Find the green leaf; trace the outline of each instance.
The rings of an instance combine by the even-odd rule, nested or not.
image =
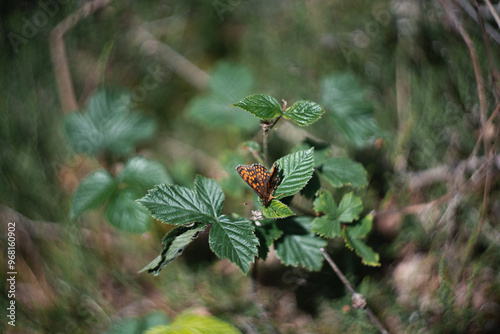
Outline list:
[[[224,199],[225,199],[224,194],[221,188],[218,184],[214,179],[206,178],[199,175],[195,177],[195,190],[200,200],[208,209],[207,214],[213,217],[217,217],[221,215],[223,209]]]
[[[148,230],[151,222],[151,219],[146,209],[134,201],[140,196],[134,191],[130,189],[126,189],[118,192],[111,200],[106,210],[106,217],[111,224],[120,230],[136,233],[143,233]]]
[[[219,258],[226,258],[239,267],[245,275],[248,272],[250,265],[258,254],[257,245],[258,247],[258,240],[254,234],[254,227],[249,219],[241,218],[233,218],[228,216],[222,215],[213,224],[210,230],[209,239],[209,243],[210,247]]]
[[[242,334],[239,330],[230,324],[215,317],[190,313],[188,311],[180,315],[169,325],[162,325],[154,327],[146,331],[144,334]]]
[[[193,222],[202,222],[208,224],[214,222],[221,213],[224,200],[224,195],[219,185],[214,181],[198,175],[195,181],[195,191],[191,190],[185,187],[174,185],[160,185],[149,191],[147,195],[137,201],[148,209],[153,217],[160,220],[165,223],[180,225]]]
[[[354,195],[355,194],[351,192],[344,195],[341,201],[337,210],[338,218],[341,222],[346,223],[352,222],[353,220],[357,220],[363,208],[362,206],[362,202],[360,198]]]
[[[283,236],[275,242],[276,252],[277,255],[285,265],[295,266],[300,265],[310,270],[318,270],[322,268],[323,258],[320,248],[325,247],[327,243],[325,240],[317,237],[310,232],[312,219],[308,217],[298,217],[281,221],[279,225],[284,231]]]
[[[118,176],[119,181],[128,185],[144,191],[153,187],[158,184],[167,183],[172,183],[172,181],[162,164],[156,161],[147,159],[139,155],[128,160],[125,166]]]
[[[323,257],[320,249],[326,246],[327,242],[312,235],[285,235],[282,241],[276,243],[276,254],[281,260],[283,264],[293,266],[300,265],[308,269],[313,271],[322,269]]]
[[[337,206],[331,192],[327,191],[320,191],[318,197],[313,201],[314,209],[317,213],[325,213],[332,216],[336,216],[337,214]]]
[[[82,213],[88,210],[99,207],[101,205],[107,200],[116,188],[116,183],[113,177],[105,170],[101,169],[91,174],[81,181],[79,186],[72,197],[72,201],[70,217],[73,219]]]
[[[348,158],[342,157],[334,157],[328,159],[324,162],[320,171],[324,178],[335,187],[340,187],[346,185],[351,185],[357,188],[365,187],[368,183],[365,168],[359,163],[355,162]]]
[[[321,116],[324,112],[324,109],[318,104],[311,101],[306,100],[302,100],[295,103],[284,111],[283,115],[284,117],[292,120],[300,126],[304,126],[309,125],[317,121]]]
[[[208,83],[209,92],[205,94],[197,96],[189,102],[187,109],[187,114],[194,119],[206,125],[217,128],[224,127],[226,130],[228,127],[246,130],[252,130],[256,128],[258,124],[253,116],[239,109],[232,106],[233,101],[243,98],[249,94],[254,81],[253,76],[249,68],[222,61],[217,63],[212,70]]]
[[[334,218],[328,215],[323,216],[315,218],[312,223],[311,231],[317,233],[323,237],[330,238],[334,238],[342,235],[342,227],[341,223],[338,218]]]
[[[282,236],[283,231],[277,227],[276,220],[272,219],[266,219],[261,222],[261,226],[256,226],[255,231],[256,236],[259,240],[258,253],[258,257],[264,260],[266,259],[271,247],[275,240]]]
[[[284,177],[275,192],[275,197],[281,196],[286,197],[294,194],[303,188],[311,178],[314,170],[314,156],[313,152],[314,148],[310,148],[310,149],[293,153],[280,158],[277,162],[279,164],[280,172]]]
[[[113,152],[121,155],[130,153],[138,143],[152,137],[156,129],[156,123],[140,114],[135,112],[131,112],[131,98],[130,93],[107,89],[99,89],[89,100],[88,108],[80,112],[76,112],[66,116],[64,123],[65,131],[71,146],[76,152],[95,155],[103,151]]]
[[[338,209],[331,193],[327,191],[322,191],[314,202],[314,210],[318,213],[324,212],[327,215],[318,217],[313,220],[312,227],[312,231],[324,237],[332,238],[342,235],[342,223],[349,223],[358,218],[362,210],[362,203],[361,199],[353,194],[352,192],[344,195],[338,207]]]
[[[350,225],[347,232],[351,238],[357,238],[357,239],[366,237],[371,230],[373,225],[373,216],[370,214],[368,214],[360,221]]]
[[[193,223],[195,224],[179,226],[173,229],[167,234],[165,236],[162,241],[163,248],[161,254],[145,267],[138,272],[147,271],[157,276],[164,267],[181,255],[185,248],[204,231],[208,227],[204,224],[200,223]]]
[[[379,254],[375,252],[367,245],[359,239],[351,237],[348,232],[343,232],[343,236],[347,246],[351,249],[354,250],[356,254],[362,258],[362,262],[366,265],[373,266],[380,266],[379,259]],[[347,230],[349,229],[344,229]]]
[[[268,218],[283,218],[291,216],[295,215],[294,214],[289,207],[284,204],[278,200],[274,199],[269,203],[268,207],[262,207],[262,211],[264,216]]]
[[[379,128],[376,121],[373,116],[373,107],[371,103],[366,100],[364,90],[350,73],[345,73],[329,76],[322,81],[322,104],[327,108],[330,119],[335,126],[337,130],[341,132],[346,140],[358,148],[366,145],[371,137],[383,135],[383,131]]]
[[[246,97],[239,102],[233,105],[251,113],[257,117],[261,119],[272,119],[282,114],[282,109],[278,101],[272,97],[268,95],[260,94],[256,94]]]

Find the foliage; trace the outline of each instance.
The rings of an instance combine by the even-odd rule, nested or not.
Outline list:
[[[87,109],[80,112],[76,112],[72,113],[65,118],[64,127],[69,143],[75,152],[91,155],[96,155],[107,152],[122,155],[130,154],[137,144],[151,138],[156,130],[156,123],[136,112],[131,111],[132,102],[130,93],[107,89],[102,89],[96,91],[89,101]]]
[[[211,225],[209,236],[209,246],[219,258],[227,258],[241,269],[246,274],[256,256],[266,258],[270,247],[275,240],[277,255],[285,265],[296,266],[300,265],[310,270],[321,270],[323,259],[320,249],[326,246],[326,242],[318,238],[315,233],[330,238],[343,235],[347,245],[363,258],[364,263],[371,265],[378,265],[378,256],[359,239],[366,237],[372,226],[360,223],[364,227],[363,234],[359,232],[360,226],[353,224],[352,232],[341,233],[340,224],[357,220],[362,209],[361,199],[350,193],[344,196],[337,208],[330,193],[321,193],[315,201],[315,208],[317,212],[323,211],[329,214],[314,220],[304,217],[289,219],[287,225],[273,225],[282,231],[262,228],[258,230],[259,239],[255,235],[255,227],[249,219],[231,216],[222,214],[225,197],[221,188],[214,180],[197,176],[194,182],[194,190],[176,185],[160,185],[149,191],[147,195],[137,201],[150,211],[152,217],[166,223],[179,226],[168,233],[162,241],[163,249],[160,255],[143,269],[158,275],[161,269],[181,254],[184,249],[205,227]],[[289,206],[277,199],[293,196],[307,185],[314,171],[314,147],[311,148],[291,153],[277,160],[272,166],[279,169],[279,182],[269,202],[263,202],[261,212],[265,218],[281,219],[295,215]],[[300,126],[308,125],[317,121],[324,112],[322,107],[311,101],[300,101],[287,108],[281,108],[277,100],[267,95],[257,94],[246,97],[234,105],[261,119],[261,123],[272,128],[281,117],[288,118]],[[337,186],[349,185],[366,186],[366,173],[361,165],[346,158],[331,158],[324,161],[321,166],[326,178]],[[258,173],[266,173],[266,169],[260,168],[258,172],[254,172],[254,179],[247,181],[253,188],[264,192],[269,184],[255,184],[269,181],[259,179]],[[252,142],[252,150],[257,153],[261,150]],[[264,243],[258,249],[259,241]]]

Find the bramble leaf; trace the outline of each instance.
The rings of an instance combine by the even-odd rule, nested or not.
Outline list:
[[[325,110],[318,104],[311,101],[306,100],[302,100],[298,101],[284,111],[283,117],[290,119],[300,126],[306,126],[311,124],[317,121],[321,117]]]
[[[86,211],[100,206],[108,199],[116,188],[116,182],[109,172],[103,169],[101,169],[89,175],[84,179],[81,182],[79,186],[72,196],[72,201],[70,217],[74,218]]]
[[[313,155],[314,148],[310,148],[310,149],[289,154],[279,159],[277,162],[279,164],[280,172],[283,176],[282,180],[275,192],[275,198],[280,196],[285,197],[293,195],[305,187],[305,186],[311,178],[314,170],[314,153]]]
[[[246,97],[239,102],[233,105],[251,113],[255,116],[263,120],[268,119],[272,119],[282,114],[282,109],[278,101],[272,97],[268,95],[262,94],[256,94]]]
[[[139,271],[140,272],[147,271],[157,276],[164,267],[181,255],[184,250],[193,240],[197,238],[200,233],[204,231],[207,227],[205,224],[199,223],[195,223],[190,225],[179,226],[173,229],[167,234],[165,236],[162,241],[163,248],[161,254],[149,264]]]
[[[345,185],[350,185],[357,188],[365,187],[368,183],[366,175],[366,171],[362,165],[348,158],[342,157],[333,157],[324,161],[320,169],[320,172],[323,177],[335,187],[341,187]]]
[[[241,218],[233,218],[222,214],[213,224],[210,230],[209,239],[209,243],[210,247],[219,258],[226,258],[237,265],[241,269],[243,273],[247,273],[249,269],[250,265],[258,254],[257,245],[258,247],[258,240],[254,233],[254,227],[249,219]]]

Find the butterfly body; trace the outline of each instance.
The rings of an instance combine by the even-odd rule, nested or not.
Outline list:
[[[264,166],[257,164],[253,164],[250,166],[242,165],[238,165],[236,169],[239,174],[242,178],[255,192],[261,198],[263,206],[267,207],[273,198],[274,191],[275,191],[279,183],[280,179],[278,175],[279,170],[277,164],[273,165],[273,166],[269,172]]]

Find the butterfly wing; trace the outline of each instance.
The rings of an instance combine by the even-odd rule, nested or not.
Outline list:
[[[265,182],[267,178],[267,171],[265,167],[257,164],[253,164],[252,166],[239,165],[236,169],[240,176],[255,192],[261,199],[265,199],[263,198],[265,191]]]
[[[279,174],[279,165],[275,163],[268,174],[268,177],[266,181],[265,189],[265,193],[266,195],[264,199],[263,197],[263,205],[267,207],[268,203],[273,199],[273,195],[280,181]]]

